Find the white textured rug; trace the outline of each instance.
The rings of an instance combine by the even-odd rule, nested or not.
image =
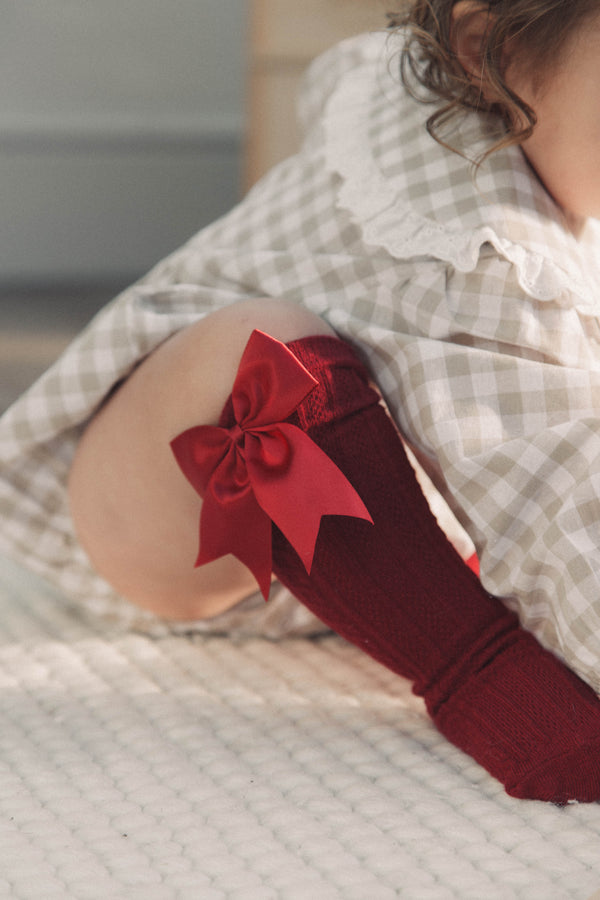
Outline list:
[[[600,887],[600,805],[574,805],[564,808],[512,799],[476,765],[436,734],[406,684],[337,638],[233,641],[222,637],[147,636],[118,632],[82,619],[34,577],[3,561],[0,570],[0,898],[54,898],[246,900],[385,900],[401,896],[413,900],[567,900],[588,900]]]

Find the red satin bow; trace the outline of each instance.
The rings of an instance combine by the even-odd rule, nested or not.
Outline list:
[[[232,404],[236,423],[233,427],[197,426],[184,431],[171,442],[171,448],[183,473],[203,499],[200,523],[200,547],[196,567],[231,553],[252,571],[264,596],[268,598],[272,567],[271,522],[275,523],[299,555],[308,572],[311,568],[322,515],[344,515],[372,520],[355,490],[332,460],[299,428],[284,421],[318,383],[285,345],[255,329],[249,340],[242,357],[232,392]]]

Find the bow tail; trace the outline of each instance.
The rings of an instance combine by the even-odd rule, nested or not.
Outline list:
[[[272,562],[272,531],[271,520],[258,504],[250,488],[230,498],[224,504],[209,487],[204,497],[200,520],[200,546],[195,565],[200,566],[229,554],[233,555],[251,571],[257,582],[263,596],[267,601],[271,582]]]
[[[250,482],[259,505],[281,531],[296,551],[309,574],[312,566],[321,520],[324,515],[340,515],[363,519],[372,524],[372,518],[357,492],[339,468],[314,441],[298,427],[288,423],[281,423],[275,427],[279,435],[284,437],[290,449],[287,464],[282,470],[270,469],[262,464],[262,456],[270,436],[264,435],[257,456],[247,455],[247,463]]]

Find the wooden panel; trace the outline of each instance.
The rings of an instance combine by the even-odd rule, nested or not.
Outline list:
[[[252,90],[244,169],[244,186],[249,187],[274,165],[294,152],[298,146],[299,138],[296,116],[296,102],[299,81],[304,67],[298,66],[276,71],[255,71],[252,81]]]
[[[254,0],[251,15],[250,77],[247,108],[248,120],[244,172],[244,184],[247,189],[272,166],[295,151],[298,145],[298,132],[296,122],[296,102],[299,83],[303,72],[314,57],[342,39],[361,32],[386,27],[384,0]]]
[[[370,29],[384,27],[386,6],[379,0],[254,0],[252,20],[253,36],[253,51],[255,58],[264,57],[307,60],[312,58],[329,46],[346,37]]]

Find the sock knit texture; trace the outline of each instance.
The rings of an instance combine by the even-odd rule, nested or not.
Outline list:
[[[428,507],[392,422],[369,384],[369,375],[350,346],[334,338],[316,335],[287,345],[319,383],[288,421],[301,427],[335,462],[361,496],[375,523],[339,516],[323,517],[312,570],[309,576],[292,547],[275,527],[273,531],[274,572],[283,584],[331,628],[395,672],[411,679],[439,730],[504,784],[509,795],[565,803],[570,800],[591,801],[600,799],[600,702],[592,690],[518,625],[516,617],[497,599],[489,596],[443,534]],[[231,408],[225,407],[222,424],[231,418]]]

